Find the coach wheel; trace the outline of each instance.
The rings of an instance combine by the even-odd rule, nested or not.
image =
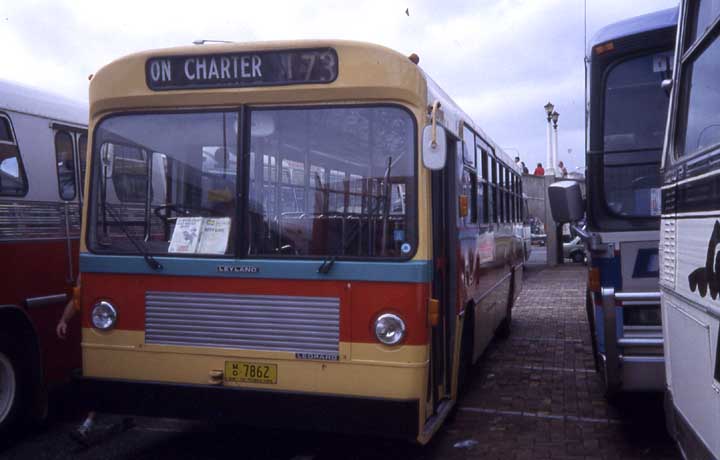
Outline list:
[[[576,252],[572,255],[572,259],[573,261],[578,263],[583,262],[585,257],[583,253],[581,252]]]
[[[0,340],[0,433],[9,429],[13,422],[19,410],[19,386],[18,382],[20,377],[18,369],[10,353],[10,349],[4,342]]]

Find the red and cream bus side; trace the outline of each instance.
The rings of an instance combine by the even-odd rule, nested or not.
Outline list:
[[[87,136],[87,108],[79,103],[17,84],[0,80],[0,261],[0,276],[3,288],[0,292],[0,434],[20,422],[43,415],[46,407],[46,390],[49,385],[67,380],[71,369],[80,367],[80,323],[73,324],[65,341],[56,338],[55,326],[70,295],[78,273],[78,251],[82,173],[84,167]]]

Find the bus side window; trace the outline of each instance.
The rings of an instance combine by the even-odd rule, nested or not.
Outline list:
[[[477,174],[469,168],[465,168],[463,174],[463,195],[469,198],[469,207],[470,223],[475,224],[478,222],[478,208],[477,191],[478,187],[477,180]]]
[[[478,145],[478,151],[482,153],[482,162],[481,166],[482,182],[482,186],[479,192],[483,194],[482,207],[482,223],[490,223],[491,216],[490,211],[491,202],[490,201],[489,186],[490,180],[488,172],[488,153],[483,149],[482,151]]]
[[[497,175],[497,165],[496,160],[492,157],[491,164],[491,189],[491,198],[490,211],[492,215],[491,221],[496,223],[500,222],[498,198]]]
[[[84,185],[86,168],[87,156],[87,134],[84,133],[79,136],[78,141],[78,156],[80,164],[80,183],[81,185],[80,190],[82,196],[83,190],[82,183]]]
[[[22,196],[26,194],[28,189],[27,181],[20,154],[10,119],[5,114],[0,114],[0,196]]]
[[[65,131],[57,131],[55,135],[55,142],[56,160],[58,183],[60,198],[67,201],[75,198],[76,191],[75,176],[75,163],[73,155],[73,140],[71,135]]]

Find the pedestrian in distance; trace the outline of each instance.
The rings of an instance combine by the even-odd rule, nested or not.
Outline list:
[[[568,173],[566,168],[564,165],[563,161],[560,161],[558,165],[558,172],[560,176],[564,178],[568,176]]]
[[[535,169],[533,174],[536,176],[543,176],[545,175],[545,171],[542,165],[542,163],[538,163],[536,168]]]
[[[523,161],[522,163],[521,161],[522,173],[524,175],[529,175],[529,170]]]

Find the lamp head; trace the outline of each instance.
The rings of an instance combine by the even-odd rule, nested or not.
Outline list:
[[[559,113],[557,111],[553,111],[555,112],[552,112],[551,116],[554,123],[557,123],[559,118]]]
[[[549,116],[553,113],[554,107],[554,105],[550,102],[548,102],[544,107],[545,110],[548,116]]]

